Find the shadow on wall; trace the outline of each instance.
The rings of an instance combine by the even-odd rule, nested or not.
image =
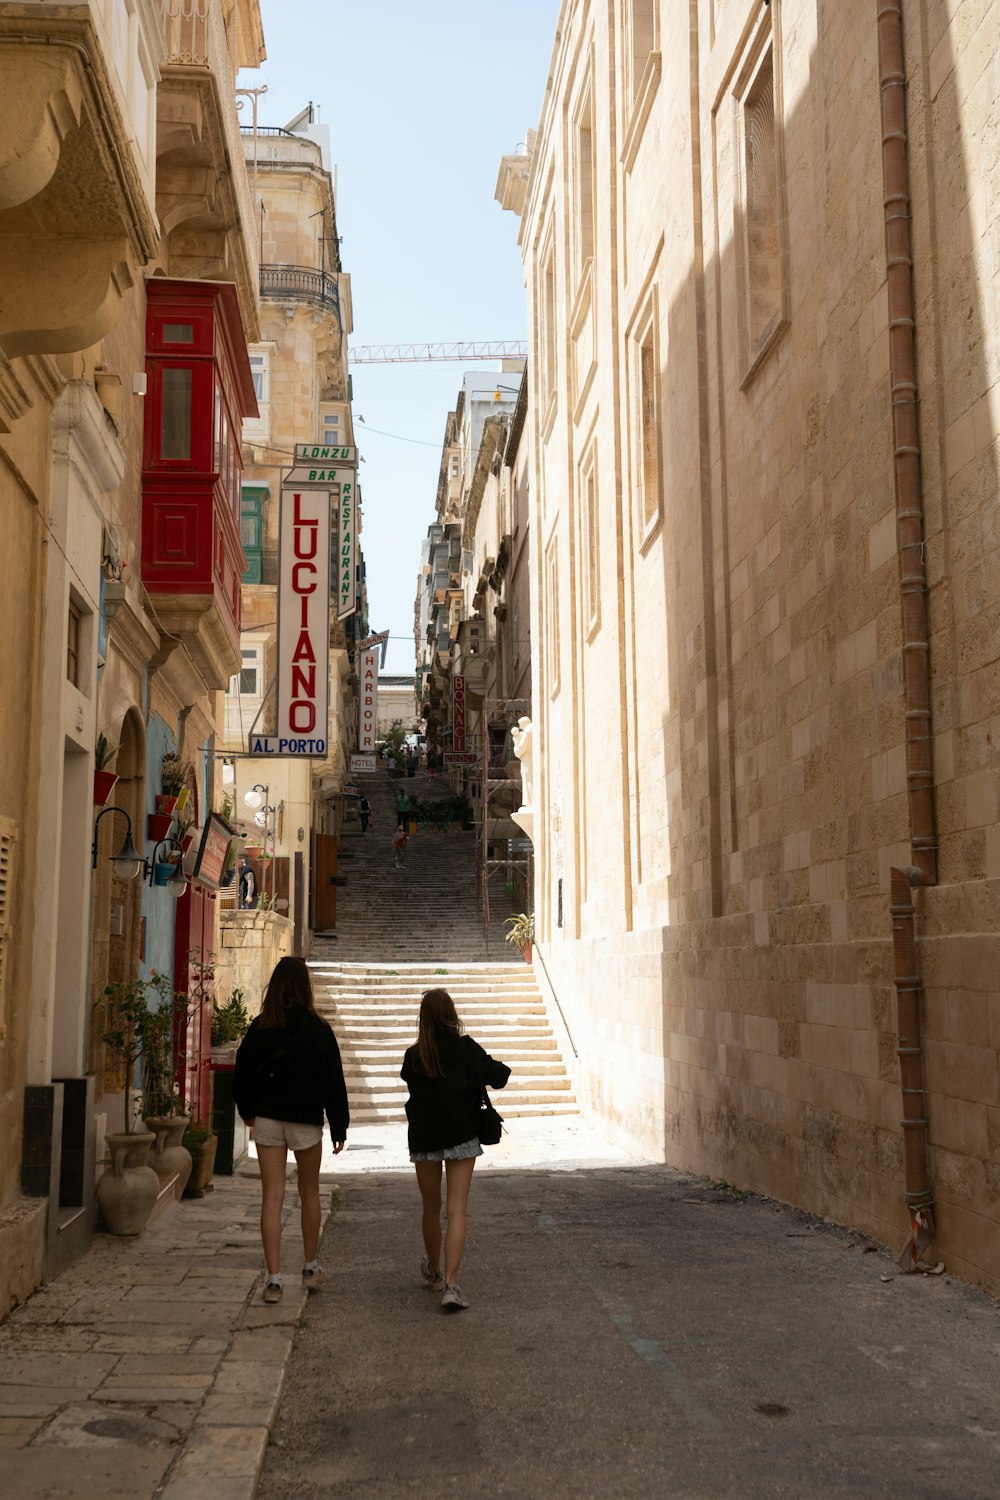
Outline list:
[[[896,547],[876,7],[820,0],[815,44],[782,25],[795,8],[773,6],[774,44],[754,33],[741,49],[713,122],[711,99],[702,94],[700,163],[704,277],[692,264],[665,316],[670,359],[661,368],[663,539],[635,569],[662,561],[671,709],[661,720],[663,786],[680,785],[669,811],[670,925],[664,935],[665,1150],[669,1161],[768,1192],[901,1243],[906,1233],[888,867],[909,862],[899,566]],[[941,886],[916,894],[925,988],[926,1075],[940,1251],[959,1272],[1000,1285],[996,1195],[989,1196],[985,1105],[995,1103],[997,1052],[984,1018],[998,954],[981,916],[990,822],[996,820],[996,762],[985,723],[997,710],[997,535],[992,502],[999,488],[977,257],[985,253],[974,164],[980,159],[957,96],[974,81],[949,63],[945,3],[924,6],[906,41],[924,502],[931,601],[931,660]],[[642,403],[633,455],[643,461]],[[700,464],[684,458],[698,432]],[[631,364],[642,391],[641,347]]]

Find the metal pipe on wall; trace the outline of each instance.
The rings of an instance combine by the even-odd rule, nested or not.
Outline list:
[[[928,1124],[921,1037],[921,992],[912,886],[937,884],[937,845],[934,814],[934,782],[931,728],[929,627],[921,477],[906,106],[902,0],[876,0],[877,13],[894,473],[902,613],[906,762],[913,865],[891,870],[891,906],[904,1141],[904,1195],[910,1217],[910,1234],[900,1256],[900,1265],[915,1271],[921,1254],[934,1238],[934,1196],[927,1171]]]

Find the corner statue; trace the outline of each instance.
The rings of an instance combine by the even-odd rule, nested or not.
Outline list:
[[[533,838],[533,783],[532,760],[532,724],[529,717],[523,715],[518,722],[518,726],[511,731],[514,752],[521,765],[521,808],[512,815],[512,819],[526,833],[529,838]]]

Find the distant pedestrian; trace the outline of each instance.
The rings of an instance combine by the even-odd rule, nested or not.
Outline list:
[[[325,1278],[317,1259],[321,1212],[319,1185],[324,1113],[329,1124],[335,1155],[343,1151],[349,1122],[348,1099],[339,1049],[332,1028],[315,1011],[309,971],[303,959],[286,955],[276,965],[265,992],[260,1015],[254,1018],[240,1045],[236,1059],[233,1088],[238,1113],[252,1128],[260,1169],[262,1192],[260,1224],[266,1267],[263,1302],[279,1303],[284,1289],[280,1265],[281,1224],[288,1147],[296,1158],[304,1257],[301,1286],[311,1291],[322,1289]]]
[[[239,892],[239,904],[242,909],[250,909],[255,907],[257,887],[256,875],[248,858],[243,856],[240,869]]]
[[[468,1307],[457,1280],[466,1241],[466,1213],[475,1159],[483,1153],[479,1138],[481,1100],[485,1086],[502,1089],[511,1075],[509,1067],[488,1055],[464,1030],[449,992],[436,987],[424,993],[420,1006],[417,1042],[405,1052],[401,1074],[410,1091],[406,1107],[410,1159],[414,1164],[422,1201],[422,1232],[426,1255],[419,1270],[427,1289],[441,1293],[442,1312],[457,1312]],[[443,1162],[446,1175],[447,1217],[442,1275],[441,1180]]]
[[[408,817],[410,806],[410,797],[406,794],[401,792],[397,800],[396,808],[397,816],[397,827],[406,827],[409,821]]]
[[[369,801],[366,797],[361,797],[359,801],[359,815],[361,823],[362,832],[366,834],[371,814],[371,809]]]
[[[408,834],[404,827],[400,826],[396,831],[393,842],[396,869],[400,868],[405,865]]]

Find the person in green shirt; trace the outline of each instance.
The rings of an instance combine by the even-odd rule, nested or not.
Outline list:
[[[410,799],[405,793],[401,792],[397,801],[396,807],[397,815],[397,827],[402,828],[406,828],[408,821],[408,817],[410,806]]]

